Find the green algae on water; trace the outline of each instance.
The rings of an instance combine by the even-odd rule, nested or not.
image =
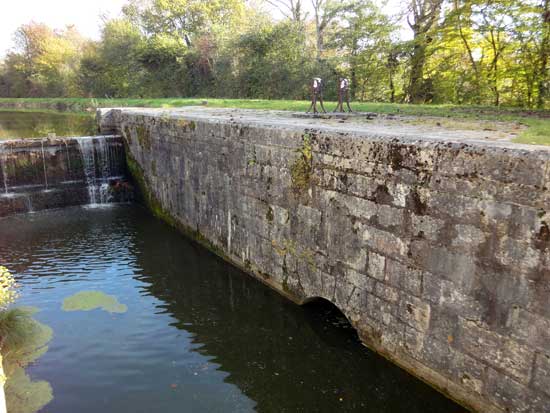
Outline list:
[[[82,291],[75,294],[64,299],[62,307],[63,311],[88,311],[100,308],[110,313],[125,313],[127,310],[127,306],[118,302],[118,299],[114,296],[106,294],[100,291],[91,290],[93,291]]]

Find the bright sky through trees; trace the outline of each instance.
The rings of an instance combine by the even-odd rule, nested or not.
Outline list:
[[[13,34],[18,27],[31,21],[44,23],[51,27],[61,29],[68,25],[75,25],[78,31],[85,36],[97,40],[100,35],[102,23],[102,16],[116,17],[120,12],[122,5],[126,3],[126,0],[33,0],[8,1],[3,7],[3,11],[0,15],[0,58],[13,46]],[[395,14],[399,12],[402,2],[398,0],[389,0],[383,10],[389,14]],[[404,30],[403,36],[408,36],[408,30]],[[381,5],[386,1],[378,0]]]
[[[0,56],[4,56],[7,50],[13,46],[13,34],[18,27],[32,20],[43,23],[55,28],[63,28],[67,25],[74,24],[82,35],[96,39],[100,37],[101,25],[101,16],[105,14],[114,17],[118,14],[125,0],[19,0],[2,2],[2,13],[0,13]]]

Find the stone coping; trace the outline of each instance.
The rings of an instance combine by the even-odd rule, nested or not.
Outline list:
[[[526,127],[513,122],[492,121],[444,118],[425,116],[408,116],[380,114],[373,118],[372,113],[355,113],[351,115],[335,114],[330,113],[316,116],[286,111],[219,108],[212,108],[197,106],[190,106],[179,108],[134,108],[130,107],[98,109],[98,117],[103,118],[111,109],[125,113],[153,117],[179,118],[210,123],[231,123],[254,127],[277,128],[296,130],[310,130],[320,132],[329,132],[373,139],[394,139],[413,142],[421,141],[438,143],[463,144],[493,148],[522,150],[531,152],[538,151],[550,152],[550,146],[519,144],[511,141]]]

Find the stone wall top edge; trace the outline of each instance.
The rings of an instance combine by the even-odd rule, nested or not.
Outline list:
[[[280,129],[285,131],[302,133],[306,132],[318,134],[323,137],[343,139],[362,139],[366,141],[397,145],[421,146],[427,148],[456,150],[457,149],[473,151],[490,151],[496,154],[502,153],[511,156],[519,156],[532,155],[550,160],[550,146],[520,144],[506,141],[497,141],[466,138],[462,139],[435,134],[427,135],[406,132],[398,133],[392,131],[372,130],[366,128],[359,130],[351,128],[339,128],[334,126],[303,124],[297,119],[290,120],[285,118],[261,119],[232,117],[230,112],[221,116],[214,116],[209,113],[200,114],[196,111],[187,111],[182,108],[178,110],[171,109],[127,108],[117,108],[107,109],[103,108],[100,116],[106,116],[111,109],[127,116],[139,116],[151,118],[156,118],[192,121],[202,123],[222,125],[229,124],[269,130]],[[243,110],[238,110],[236,114]],[[266,111],[268,115],[270,111]]]
[[[21,138],[0,140],[0,149],[5,147],[14,148],[22,148],[20,149],[39,147],[46,146],[50,147],[64,145],[67,143],[76,143],[78,139],[82,138],[113,139],[122,139],[121,135],[95,135],[93,136],[70,137],[42,138]]]

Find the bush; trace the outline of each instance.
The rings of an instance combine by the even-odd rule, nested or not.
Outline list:
[[[17,285],[13,275],[9,272],[7,268],[0,266],[0,310],[4,310],[17,299],[18,295],[17,290]]]

